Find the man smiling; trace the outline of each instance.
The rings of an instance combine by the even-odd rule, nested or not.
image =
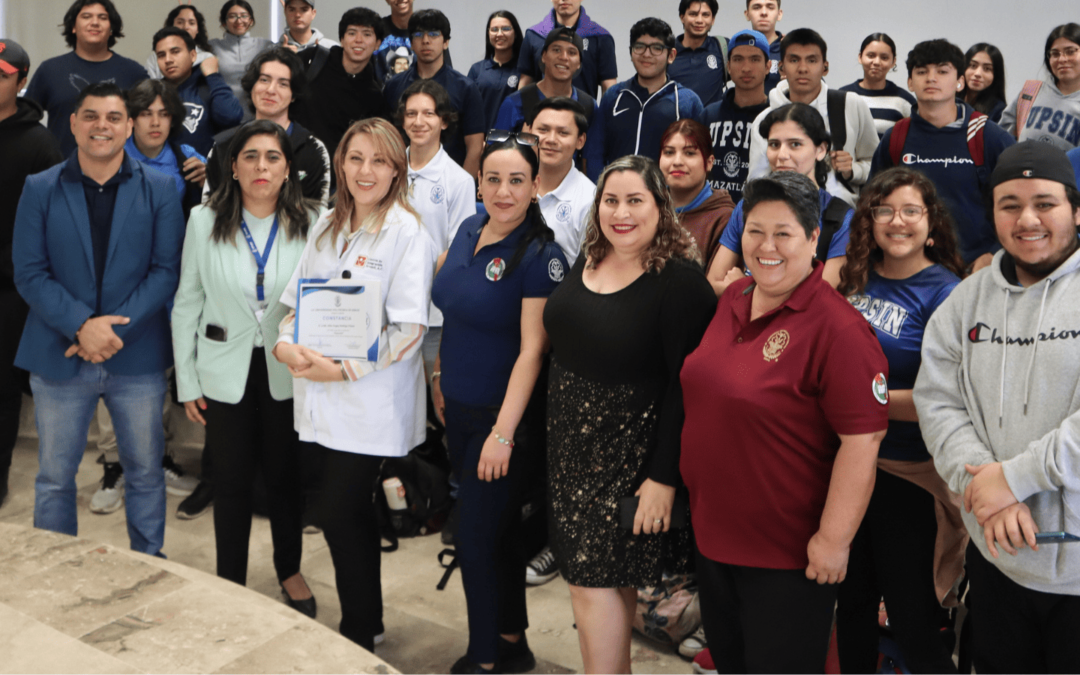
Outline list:
[[[595,98],[599,87],[601,95],[615,84],[617,79],[617,69],[613,38],[609,32],[590,18],[579,0],[552,0],[553,9],[542,21],[526,30],[518,61],[518,67],[521,73],[519,89],[535,82],[543,75],[540,70],[541,56],[547,35],[558,26],[568,27],[583,39],[582,70],[575,75],[574,85]]]
[[[680,0],[679,15],[685,32],[676,38],[676,57],[668,69],[668,76],[695,92],[706,106],[720,101],[723,97],[728,76],[728,39],[724,37],[714,37],[710,35],[718,9],[717,0]]]

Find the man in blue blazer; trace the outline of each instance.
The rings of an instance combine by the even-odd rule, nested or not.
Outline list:
[[[127,157],[123,147],[133,128],[122,91],[113,83],[98,83],[86,87],[77,99],[70,123],[78,148],[64,163],[28,178],[18,207],[13,238],[14,282],[31,309],[16,357],[16,365],[30,372],[40,442],[34,518],[35,527],[77,535],[75,479],[98,398],[103,398],[112,416],[126,481],[127,524],[132,549],[153,555],[163,546],[165,506],[162,415],[166,386],[165,372],[173,363],[166,304],[177,289],[184,228],[181,205],[172,179]]]

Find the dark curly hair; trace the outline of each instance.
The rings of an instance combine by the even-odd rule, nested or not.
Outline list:
[[[77,42],[76,37],[73,32],[77,18],[83,8],[99,3],[106,11],[109,17],[110,27],[110,33],[107,45],[110,50],[115,45],[118,39],[124,37],[123,30],[123,21],[112,0],[75,0],[65,14],[62,24],[62,32],[65,40],[69,47],[75,49]]]
[[[261,67],[269,62],[280,62],[290,70],[290,87],[293,103],[305,96],[308,82],[306,73],[303,63],[295,53],[288,49],[278,46],[264,52],[251,61],[241,79],[241,87],[246,96],[249,109],[255,113],[255,107],[251,97],[251,92],[261,76]]]
[[[404,132],[406,105],[412,96],[423,94],[428,96],[435,102],[435,110],[441,121],[447,124],[447,129],[441,132],[441,138],[447,138],[452,135],[458,120],[458,115],[452,104],[448,93],[443,86],[431,79],[417,79],[404,90],[400,97],[394,117],[394,123],[398,126],[404,140],[408,142],[410,137]]]
[[[681,258],[700,262],[701,256],[693,238],[680,222],[664,177],[656,162],[649,158],[638,155],[628,155],[614,161],[607,165],[598,179],[593,205],[589,214],[581,253],[588,258],[588,267],[594,270],[612,249],[612,245],[603,233],[599,220],[599,210],[603,197],[607,179],[613,174],[628,171],[638,174],[655,201],[659,211],[657,231],[652,243],[641,253],[641,262],[646,272],[660,272],[671,258]]]
[[[953,221],[945,204],[932,182],[923,173],[904,167],[895,167],[879,173],[863,187],[850,227],[850,235],[845,266],[841,270],[839,292],[846,296],[862,293],[867,282],[870,269],[884,258],[882,250],[877,246],[874,236],[872,210],[899,188],[910,186],[919,191],[926,209],[929,226],[929,237],[933,239],[933,245],[924,248],[925,255],[931,262],[941,265],[959,277],[963,277],[965,266],[959,252],[959,246]]]
[[[182,11],[189,9],[192,11],[197,23],[197,32],[194,38],[195,43],[197,47],[205,52],[212,52],[212,47],[210,46],[207,34],[206,21],[202,13],[193,4],[181,4],[171,10],[168,14],[163,27],[171,27]]]

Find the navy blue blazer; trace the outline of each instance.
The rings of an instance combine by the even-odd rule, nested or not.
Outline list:
[[[76,376],[83,361],[77,355],[66,359],[63,354],[73,343],[76,331],[95,311],[97,291],[89,218],[83,184],[63,179],[63,169],[72,159],[27,178],[17,211],[13,241],[14,282],[18,291],[31,308],[15,360],[17,366],[48,379],[68,379]],[[118,188],[102,284],[100,315],[126,315],[132,322],[112,327],[125,346],[103,365],[108,372],[119,375],[139,375],[164,371],[173,364],[167,303],[177,291],[184,230],[182,208],[173,179],[158,172],[145,170],[141,164],[126,157],[133,175]]]

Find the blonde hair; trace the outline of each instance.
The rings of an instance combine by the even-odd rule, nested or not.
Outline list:
[[[420,216],[408,202],[408,169],[404,143],[398,130],[384,119],[372,117],[355,122],[345,133],[336,149],[333,160],[333,167],[338,187],[330,225],[321,233],[316,241],[317,248],[325,234],[329,234],[332,242],[350,221],[354,205],[354,199],[347,186],[343,165],[351,141],[359,134],[369,135],[378,155],[382,155],[397,172],[387,193],[370,216],[380,227],[390,209],[396,204],[420,220]]]

